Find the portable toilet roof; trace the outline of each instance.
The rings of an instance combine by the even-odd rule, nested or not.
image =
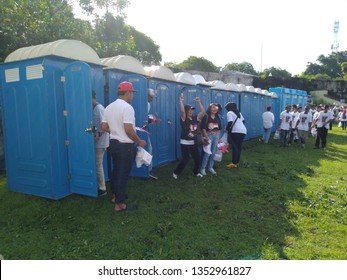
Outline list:
[[[148,66],[144,67],[145,74],[151,77],[165,80],[172,81],[176,81],[174,74],[170,69],[164,66]]]
[[[259,88],[254,88],[254,91],[259,94],[262,94],[263,96],[263,93],[261,89]]]
[[[246,86],[246,91],[251,92],[255,92],[255,88],[252,86]]]
[[[273,92],[270,92],[269,95],[273,98],[278,98],[278,97],[277,93]]]
[[[99,65],[101,65],[100,59],[96,52],[89,46],[82,42],[77,40],[72,40],[63,39],[43,44],[33,46],[25,47],[18,49],[10,54],[6,57],[5,62],[11,62],[18,61],[35,58],[47,56],[55,56],[67,58],[69,59],[82,61]]]
[[[241,91],[240,89],[236,84],[232,83],[227,83],[226,85],[226,89],[232,91],[240,92]]]
[[[208,82],[207,83],[205,79],[202,75],[198,74],[195,74],[197,75],[193,75],[193,79],[194,78],[197,85],[211,86]]]
[[[212,81],[208,81],[207,83],[211,84],[209,85],[212,86],[212,89],[218,89],[225,90],[227,89],[225,83],[223,81],[219,80],[216,80]]]
[[[117,69],[125,71],[139,74],[144,75],[146,75],[144,68],[140,61],[133,57],[125,55],[119,55],[119,56],[104,58],[101,59],[101,63],[105,65],[109,69]]]
[[[190,73],[184,72],[179,72],[174,74],[176,81],[185,84],[192,85],[196,85],[196,82],[194,78]]]
[[[246,91],[246,86],[243,84],[237,84],[237,86],[239,89],[239,91]]]
[[[269,96],[270,95],[268,91],[266,90],[262,90],[262,94],[263,94],[267,96]]]

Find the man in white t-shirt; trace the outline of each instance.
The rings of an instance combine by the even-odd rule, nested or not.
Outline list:
[[[272,128],[274,123],[274,115],[271,111],[271,106],[267,106],[266,111],[262,114],[263,126],[263,137],[262,139],[264,143],[268,143],[271,133]]]
[[[290,130],[292,122],[292,116],[290,113],[291,106],[290,105],[286,105],[285,109],[280,115],[280,119],[278,125],[278,129],[280,129],[280,146],[283,147],[287,147],[286,140]]]
[[[308,106],[306,106],[304,112],[301,112],[299,115],[295,124],[295,129],[297,129],[298,133],[298,135],[301,145],[302,148],[305,148],[305,144],[308,137],[309,131],[311,127],[312,123],[312,115],[310,112],[310,107]]]
[[[110,132],[110,144],[109,149],[112,160],[111,187],[113,194],[112,200],[115,202],[115,211],[120,212],[130,208],[125,204],[126,196],[126,188],[129,175],[131,171],[132,165],[135,159],[137,151],[136,144],[143,148],[146,144],[146,141],[140,139],[136,133],[135,126],[135,112],[133,108],[130,104],[133,99],[133,93],[136,92],[130,82],[121,82],[118,87],[118,99],[117,99],[106,107],[104,117],[102,124],[102,130]]]
[[[107,194],[104,175],[103,162],[104,154],[106,149],[109,145],[109,136],[108,132],[104,132],[101,127],[101,123],[104,117],[104,107],[96,101],[96,93],[93,89],[92,94],[93,118],[93,127],[95,127],[94,136],[94,144],[95,154],[96,170],[98,190],[98,196],[103,196]]]
[[[333,116],[332,112],[329,111],[329,105],[325,105],[323,110],[319,112],[315,120],[315,121],[317,128],[317,135],[315,145],[315,149],[319,149],[320,147],[320,143],[321,141],[321,146],[324,150],[326,146],[326,141],[330,122],[333,120]]]

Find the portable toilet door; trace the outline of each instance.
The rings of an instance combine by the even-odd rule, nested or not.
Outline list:
[[[72,193],[87,195],[96,197],[98,193],[96,178],[96,173],[94,149],[94,136],[92,124],[93,117],[92,106],[92,80],[89,65],[83,62],[73,62],[66,67],[64,71],[64,91],[65,109],[64,113],[66,121],[67,135],[66,145],[68,150],[70,188]]]
[[[176,159],[176,113],[174,103],[175,105],[176,91],[175,78],[173,73],[168,68],[161,66],[153,66],[149,67],[145,67],[146,74],[150,76],[148,79],[148,87],[156,92],[156,96],[150,104],[150,109],[149,114],[155,112],[155,117],[161,119],[160,123],[149,126],[150,137],[152,146],[153,158],[153,167],[158,166],[172,162]]]

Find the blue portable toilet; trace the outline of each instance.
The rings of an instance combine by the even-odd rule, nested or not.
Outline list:
[[[217,80],[215,81],[208,82],[212,85],[211,90],[211,97],[212,103],[217,103],[221,105],[222,106],[222,110],[220,113],[220,117],[223,129],[222,128],[223,132],[227,125],[227,117],[226,119],[227,112],[225,108],[224,107],[228,102],[232,102],[237,104],[238,107],[239,105],[239,93],[237,92],[238,88],[235,86],[234,89],[231,83],[227,84],[221,81]]]
[[[279,117],[281,112],[280,109],[280,101],[276,93],[274,92],[270,92],[269,95],[271,97],[271,101],[272,111],[273,112],[275,121],[274,120],[273,132],[276,131],[277,126],[279,121]]]
[[[211,102],[211,96],[209,88],[197,86],[194,77],[190,73],[184,72],[174,73],[176,81],[176,128],[176,158],[181,158],[181,151],[180,140],[181,136],[180,115],[180,110],[179,97],[182,93],[184,97],[184,105],[189,104],[195,107],[197,107],[194,98],[199,97],[205,110]],[[196,109],[196,115],[199,111],[199,108]]]
[[[255,93],[255,90],[253,86],[249,86],[239,85],[240,89],[242,89],[242,91],[240,95],[240,111],[244,117],[245,121],[245,125],[247,129],[247,134],[245,138],[245,139],[249,139],[257,137],[259,135],[258,120],[257,118],[259,102],[259,95]]]
[[[293,105],[292,101],[292,97],[291,90],[288,88],[276,87],[278,88],[269,88],[269,92],[275,92],[277,95],[279,100],[280,108],[280,112],[284,111],[286,105]]]
[[[156,92],[156,96],[150,104],[150,113],[154,112],[156,117],[162,121],[158,124],[152,125],[149,128],[153,152],[153,167],[163,165],[176,160],[176,111],[174,105],[176,101],[176,82],[174,74],[171,70],[163,66],[151,66],[147,67],[144,67],[145,72],[148,77],[148,87]]]
[[[59,40],[50,43],[18,49],[9,55],[0,67],[2,85],[1,90],[3,126],[4,130],[5,150],[8,188],[13,191],[55,199],[59,199],[73,193],[97,197],[94,146],[94,136],[92,132],[92,100],[91,95],[92,89],[97,92],[99,101],[103,102],[102,69],[99,58],[95,51],[82,42],[74,40]]]
[[[135,111],[135,116],[136,126],[138,130],[137,133],[141,139],[147,141],[148,137],[147,133],[140,128],[147,124],[148,111],[147,100],[147,79],[146,74],[142,65],[138,60],[130,56],[124,55],[120,55],[115,57],[103,58],[100,60],[106,67],[104,70],[104,78],[105,100],[106,106],[116,100],[118,96],[117,91],[119,83],[126,81],[131,82],[135,90],[137,90],[133,97],[132,105]],[[147,178],[149,174],[148,166],[143,165],[139,168],[136,167],[136,163],[135,162],[130,175],[136,177],[143,177]],[[108,157],[110,172],[112,168],[111,165],[110,157]]]

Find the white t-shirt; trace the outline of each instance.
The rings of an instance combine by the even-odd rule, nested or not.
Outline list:
[[[262,114],[263,123],[263,127],[267,129],[272,127],[274,123],[274,114],[272,112],[268,111],[267,111]]]
[[[234,112],[230,111],[227,114],[227,122],[228,122],[232,121],[234,124],[235,120],[237,119],[236,123],[235,123],[233,127],[232,132],[235,133],[247,134],[247,129],[243,123],[244,119],[241,113],[240,112],[240,117],[238,120],[237,118],[237,116]]]
[[[124,124],[132,124],[135,132],[135,112],[133,108],[130,104],[125,101],[121,99],[117,99],[117,100],[108,105],[105,110],[105,113],[103,122],[107,122],[110,129],[110,139],[115,139],[122,143],[134,143],[127,135],[124,128]]]
[[[93,109],[93,127],[94,125],[96,129],[96,133],[102,132],[100,133],[102,133],[99,139],[95,143],[95,148],[107,148],[109,145],[109,135],[107,132],[103,132],[101,129],[101,123],[104,118],[104,108],[101,104],[97,104]]]
[[[320,111],[317,116],[317,128],[323,127],[323,124],[329,120],[333,119],[333,115],[329,110],[326,114],[324,111]],[[324,126],[326,127],[324,128],[329,129],[329,123]]]
[[[295,111],[291,112],[292,116],[292,128],[294,128],[297,121],[300,113],[298,111],[294,112]]]
[[[308,112],[306,115],[305,112],[301,112],[298,117],[299,121],[298,126],[297,125],[298,130],[307,131],[309,131],[309,123],[312,123],[312,114]],[[295,122],[295,125],[293,125],[294,128],[296,124]]]
[[[290,128],[290,124],[292,119],[292,115],[291,113],[287,113],[286,109],[285,111],[283,111],[280,115],[280,120],[282,120],[281,122],[280,129],[285,130],[289,130]]]

